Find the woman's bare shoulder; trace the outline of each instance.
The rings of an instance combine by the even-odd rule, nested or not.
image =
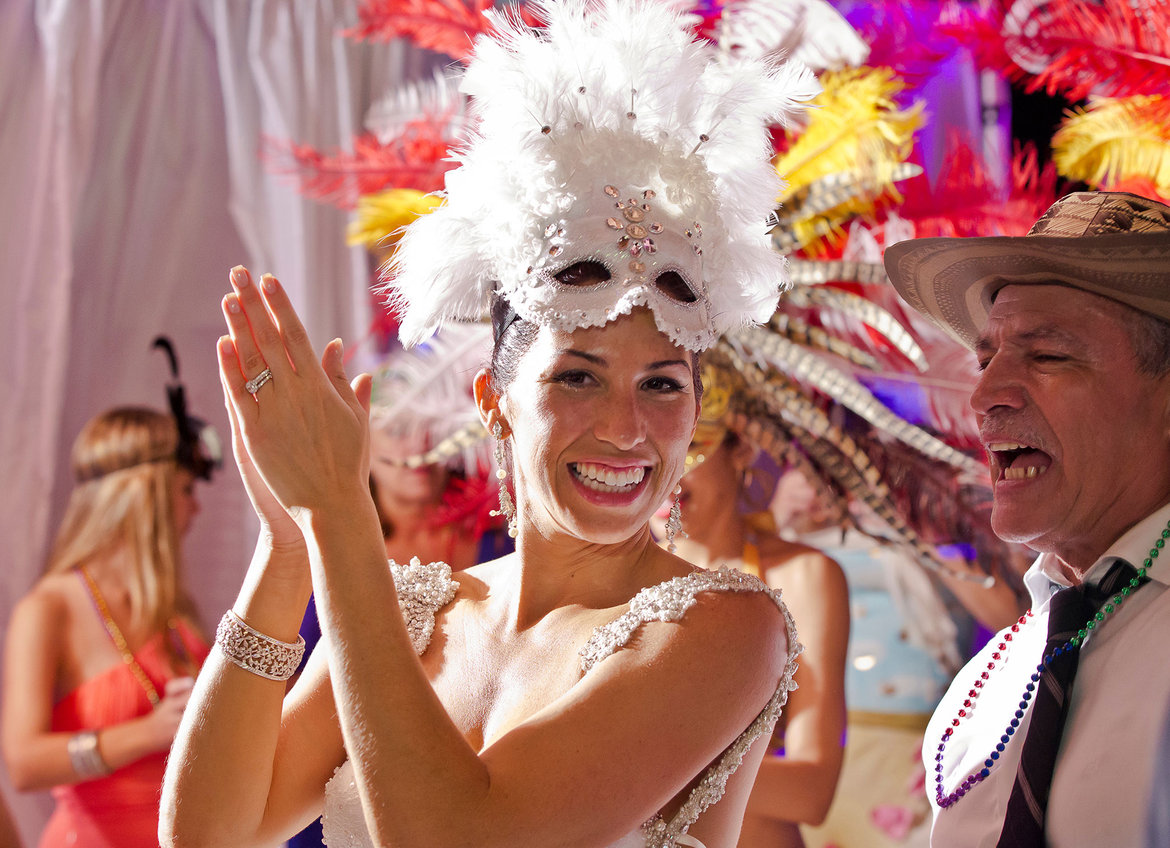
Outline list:
[[[80,597],[78,587],[71,585],[70,575],[49,575],[39,580],[14,606],[9,620],[8,631],[9,644],[23,644],[26,648],[32,643],[49,646],[62,644],[70,622],[76,619],[76,606],[85,599]]]
[[[39,579],[19,601],[13,611],[13,616],[20,615],[38,617],[57,617],[70,615],[72,609],[78,602],[83,600],[81,588],[72,573],[59,573],[47,575]]]
[[[757,646],[765,644],[784,649],[788,636],[788,627],[782,604],[761,579],[733,569],[706,570],[692,569],[644,590],[631,600],[629,611],[616,624],[625,620],[626,629],[634,629],[653,622],[674,622],[683,626],[661,630],[664,637],[673,640],[691,640],[700,645],[720,644],[729,649],[735,646]],[[768,657],[756,656],[766,666],[772,662]]]
[[[787,540],[777,536],[769,536],[760,540],[759,545],[761,570],[765,572],[771,569],[778,568],[810,575],[822,574],[828,577],[839,574],[843,577],[843,571],[837,562],[818,549],[798,542]]]
[[[485,599],[491,592],[492,588],[500,586],[514,570],[516,553],[511,553],[497,559],[474,565],[466,569],[452,573],[452,577],[457,585],[456,603],[463,601],[476,601]]]

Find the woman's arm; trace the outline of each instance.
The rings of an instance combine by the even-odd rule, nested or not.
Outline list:
[[[983,575],[960,556],[945,557],[946,564],[957,573],[965,573],[976,579],[963,579],[954,575],[951,571],[938,571],[940,580],[962,605],[980,624],[994,633],[1014,623],[1027,607],[1025,600],[1014,592],[1007,578],[1002,577],[989,586],[983,582]]]
[[[254,675],[229,661],[219,648],[213,649],[202,670],[170,755],[163,787],[160,821],[160,845],[241,846],[278,845],[318,815],[325,782],[344,757],[324,659],[327,647],[322,643],[287,697],[285,683]],[[233,610],[252,627],[283,641],[294,642],[309,592],[303,552],[276,554],[261,544]]]
[[[286,684],[251,674],[228,660],[219,648],[213,648],[199,676],[196,688],[168,761],[160,810],[160,845],[241,846],[278,844],[318,815],[325,781],[344,757],[325,661],[326,648],[323,642],[286,698]],[[262,528],[258,545],[233,611],[251,627],[283,642],[294,642],[312,589],[306,549],[301,531],[278,501],[254,463],[239,419],[241,408],[233,403],[225,381],[224,387],[235,459]],[[233,362],[235,379],[246,366],[253,377],[263,369],[263,361]],[[223,303],[225,316],[243,317],[230,309],[236,298],[230,295]],[[245,270],[242,278],[258,305],[258,294]],[[232,342],[221,339],[220,353]]]
[[[849,605],[846,579],[838,563],[818,553],[807,553],[781,570],[772,569],[764,573],[774,588],[781,588],[797,626],[800,640],[805,647],[795,679],[799,687],[791,693],[786,713],[783,757],[768,755],[763,761],[749,801],[749,811],[753,814],[795,823],[820,824],[826,816],[834,794],[843,758],[842,740],[846,718],[844,679],[849,630]]]
[[[67,602],[41,586],[19,602],[12,615],[6,645],[2,730],[5,761],[14,787],[22,791],[40,790],[89,779],[75,771],[67,749],[73,732],[51,732],[51,720],[58,673],[66,647],[64,622],[69,619]],[[190,690],[189,682],[173,685],[156,709],[144,716],[103,728],[98,731],[98,753],[111,771],[170,746]]]

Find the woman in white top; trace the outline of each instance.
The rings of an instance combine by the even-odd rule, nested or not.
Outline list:
[[[405,302],[404,342],[416,342],[438,323],[491,310],[497,339],[491,365],[475,378],[480,418],[497,439],[516,500],[500,494],[516,530],[516,553],[454,574],[442,563],[387,564],[367,485],[369,377],[345,378],[339,342],[329,344],[319,364],[278,281],[236,268],[223,306],[230,333],[218,347],[237,460],[264,528],[240,597],[225,617],[172,751],[162,802],[163,846],[275,845],[323,811],[326,844],[340,846],[734,845],[754,775],[789,688],[799,644],[780,597],[750,575],[698,570],[653,543],[647,521],[680,480],[701,397],[696,354],[728,326],[768,318],[783,277],[783,260],[770,250],[763,223],[777,186],[767,159],[766,124],[817,90],[806,73],[747,60],[716,63],[664,3],[621,0],[543,6],[549,25],[539,33],[503,16],[493,20],[502,35],[480,39],[464,85],[479,108],[479,132],[448,179],[447,205],[409,228],[395,282]],[[326,640],[287,698],[279,681],[295,658],[296,625],[313,590]]]

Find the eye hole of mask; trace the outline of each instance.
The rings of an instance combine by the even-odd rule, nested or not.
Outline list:
[[[655,283],[656,288],[669,298],[678,302],[687,303],[695,303],[699,298],[682,276],[677,271],[665,271],[656,278]]]
[[[555,278],[560,284],[568,286],[590,286],[605,282],[611,279],[611,274],[604,264],[593,260],[585,260],[569,266],[556,274]]]

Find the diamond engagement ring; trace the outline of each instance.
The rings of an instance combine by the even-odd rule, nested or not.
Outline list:
[[[245,383],[244,387],[246,391],[255,396],[259,389],[273,378],[270,368],[266,368],[255,377]]]

